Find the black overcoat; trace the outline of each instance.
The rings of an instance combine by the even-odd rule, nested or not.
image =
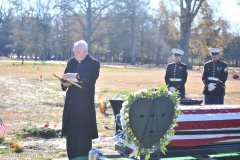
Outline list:
[[[94,101],[95,89],[95,85],[96,81],[99,76],[100,64],[97,60],[88,55],[80,63],[73,57],[68,61],[67,66],[64,73],[78,73],[79,77],[78,82],[82,88],[81,89],[73,85],[67,88],[62,85],[63,91],[67,90],[66,95],[63,113],[62,122],[62,136],[69,136],[79,138],[93,139],[98,138],[98,134],[96,120],[96,115]]]

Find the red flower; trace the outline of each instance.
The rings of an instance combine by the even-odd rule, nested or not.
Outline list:
[[[232,75],[233,80],[234,79],[238,79],[239,77],[239,75],[235,73],[235,74]]]
[[[54,125],[54,128],[58,127],[57,126],[56,122]]]
[[[48,128],[49,126],[48,122],[47,124],[44,125],[45,128]]]

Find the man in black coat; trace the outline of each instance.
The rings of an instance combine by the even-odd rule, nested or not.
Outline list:
[[[165,82],[167,86],[168,84],[169,90],[169,91],[173,92],[178,90],[179,91],[179,95],[181,99],[185,98],[185,82],[186,84],[188,74],[187,69],[187,65],[181,62],[182,55],[185,53],[182,50],[178,49],[172,49],[173,56],[174,62],[168,64],[166,71],[165,78]]]
[[[64,107],[63,113],[62,124],[62,136],[66,136],[67,150],[68,157],[70,160],[75,159],[88,159],[88,154],[92,147],[92,139],[98,138],[98,133],[97,129],[95,108],[94,101],[95,89],[95,85],[96,81],[99,76],[100,64],[101,63],[87,54],[88,46],[85,41],[82,40],[75,43],[73,49],[74,53],[74,57],[70,58],[65,69],[64,74],[62,77],[64,79],[70,79],[78,83],[82,88],[82,89],[70,84],[66,82],[62,82],[62,90],[65,91],[67,90]]]
[[[204,67],[204,71],[202,76],[202,80],[204,84],[204,90],[203,92],[204,96],[205,104],[222,104],[224,103],[225,87],[225,83],[227,79],[228,75],[228,69],[227,64],[222,61],[219,60],[219,54],[221,50],[217,48],[211,48],[210,50],[212,58],[213,59],[205,63]]]

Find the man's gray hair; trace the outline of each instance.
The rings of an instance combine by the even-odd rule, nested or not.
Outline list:
[[[87,41],[81,40],[79,41],[78,41],[74,43],[74,47],[80,47],[85,48],[88,52],[88,44],[85,42]]]

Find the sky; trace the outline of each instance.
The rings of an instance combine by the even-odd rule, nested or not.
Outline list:
[[[219,5],[217,9],[216,7],[217,13],[216,15],[218,15],[222,17],[228,21],[229,21],[231,25],[231,29],[233,32],[236,31],[240,32],[240,6],[236,6],[236,2],[240,0],[220,0],[221,3]],[[150,6],[152,8],[158,8],[158,6],[159,0],[149,0],[151,1]]]

